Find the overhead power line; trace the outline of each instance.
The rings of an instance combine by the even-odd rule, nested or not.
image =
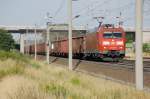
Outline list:
[[[89,5],[84,8],[86,9],[83,9],[79,12],[78,13],[79,15],[83,17],[83,16],[87,15],[87,17],[84,18],[84,20],[86,23],[87,24],[88,24],[93,21],[94,21],[93,17],[95,17],[93,13],[95,9],[100,8],[106,4],[107,4],[113,0],[106,0],[102,2],[99,1],[99,0],[95,2],[94,2]],[[94,4],[97,4],[93,7],[95,8],[90,9],[89,7],[91,7],[89,6]],[[92,17],[89,16],[91,14]],[[103,16],[105,15],[101,15],[99,16]],[[105,11],[104,10],[104,12],[105,12]],[[81,18],[81,17],[80,16],[80,18]]]
[[[87,11],[87,7],[88,8],[94,4],[97,4],[99,0],[95,1],[93,1],[89,4],[78,11],[75,13],[81,13],[85,11],[86,9]]]
[[[108,11],[116,11],[129,10],[126,8],[128,8],[133,5],[135,5],[135,2],[131,2],[127,4],[120,7],[112,8]]]
[[[84,14],[87,14],[88,12],[90,12],[90,11],[92,12],[94,9],[102,7],[104,5],[109,2],[113,0],[105,0],[104,2],[101,3],[100,1],[98,2],[97,0],[96,3],[94,2],[84,8],[80,12],[77,12],[79,15],[84,15]],[[90,7],[90,5],[93,5],[93,4],[98,4],[98,5],[94,6],[94,8],[92,8],[92,9],[88,10],[89,7]],[[100,4],[99,3],[100,3]],[[88,11],[87,10],[88,10]]]
[[[54,18],[57,16],[62,9],[64,5],[64,0],[62,0],[60,4],[58,10],[57,8],[55,15],[54,13]]]

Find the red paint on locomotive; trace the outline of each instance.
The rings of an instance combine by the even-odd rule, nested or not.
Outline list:
[[[126,41],[125,37],[125,33],[122,27],[116,27],[112,25],[104,25],[102,26],[101,26],[97,32],[97,37],[99,38],[97,38],[99,43],[98,44],[99,53],[102,55],[99,55],[103,58],[104,57],[122,57],[122,59],[125,55],[125,41]]]

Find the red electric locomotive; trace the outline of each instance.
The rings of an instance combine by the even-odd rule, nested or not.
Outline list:
[[[86,48],[84,54],[85,52],[86,57],[103,58],[107,57],[116,58],[123,58],[125,55],[125,41],[126,41],[125,37],[125,33],[122,27],[117,27],[113,25],[109,24],[105,24],[101,26],[100,26],[98,30],[96,31],[98,32],[87,33],[85,37]]]

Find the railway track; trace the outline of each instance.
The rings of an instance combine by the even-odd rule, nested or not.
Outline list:
[[[130,70],[134,71],[135,69],[135,60],[127,60],[125,59],[119,62],[115,62],[107,61],[102,62],[98,60],[83,60],[75,59],[73,60],[77,61],[77,65],[76,66],[83,62],[92,63],[92,64],[101,65],[112,67],[116,68],[116,67],[120,69],[121,68],[129,69]],[[145,59],[147,60],[143,62],[144,68],[144,72],[150,72],[150,58],[149,60]],[[56,58],[62,59],[66,59],[67,58],[55,57],[51,57],[52,60],[50,61],[53,62],[57,59]],[[42,60],[44,57],[45,56],[39,55],[39,56]],[[81,62],[78,62],[79,61]]]
[[[110,62],[106,63],[108,62],[102,62],[104,63],[100,62],[100,64],[104,64],[105,65],[117,67],[124,68],[132,70],[135,70],[135,61],[133,60],[124,60],[120,62]],[[150,72],[150,61],[144,61],[144,72]]]
[[[86,72],[86,73],[94,75],[98,77],[101,75],[105,75],[103,76],[107,78],[105,79],[111,79],[109,80],[113,79],[117,81],[117,82],[119,81],[123,81],[123,82],[131,84],[131,85],[135,83],[135,64],[133,60],[124,60],[120,62],[105,62],[91,61],[75,59],[73,61],[74,70],[77,71],[82,72]],[[144,61],[144,85],[149,88],[150,88],[150,61]],[[66,68],[68,68],[68,59],[66,58],[50,57],[51,64],[60,64],[58,65]],[[45,60],[45,57],[41,56],[40,57],[40,58]]]

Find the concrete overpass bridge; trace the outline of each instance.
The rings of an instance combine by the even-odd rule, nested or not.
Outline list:
[[[11,33],[20,33],[21,34],[26,33],[27,29],[29,31],[27,32],[34,33],[34,32],[36,28],[37,33],[39,33],[44,32],[42,33],[46,32],[47,28],[44,26],[10,26],[0,25],[0,29],[4,29]],[[51,30],[51,32],[67,32],[68,30],[68,25],[66,24],[51,24],[53,25],[49,25],[49,27]],[[76,32],[80,31],[81,32],[85,32],[86,30],[87,29],[83,26],[75,26],[74,28],[73,26],[73,31]]]
[[[4,29],[8,31],[9,33],[18,34],[16,33],[20,34],[20,50],[23,54],[24,52],[25,40],[25,36],[27,36],[27,34],[31,34],[31,33],[35,35],[35,37],[33,36],[35,42],[37,39],[37,34],[41,34],[45,35],[45,39],[46,38],[46,34],[48,30],[50,34],[51,34],[49,38],[51,39],[49,40],[53,40],[57,38],[58,40],[58,37],[66,37],[67,34],[68,36],[68,25],[66,24],[51,24],[47,27],[49,28],[42,26],[44,27],[40,26],[42,27],[36,26],[8,26],[0,25],[0,29]],[[73,27],[73,34],[85,34],[86,32],[86,28],[82,26],[75,26],[77,27]]]

